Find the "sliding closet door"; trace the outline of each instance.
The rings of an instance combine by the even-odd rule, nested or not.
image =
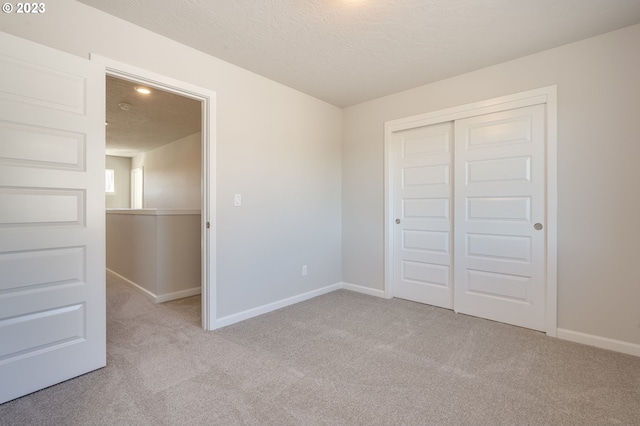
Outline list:
[[[451,266],[451,199],[453,123],[445,123],[413,128],[394,133],[394,192],[396,196],[394,204],[394,289],[394,296],[405,299],[452,309]]]
[[[545,105],[527,107],[463,119],[455,121],[455,302],[454,309],[458,312],[539,330],[545,330]]]

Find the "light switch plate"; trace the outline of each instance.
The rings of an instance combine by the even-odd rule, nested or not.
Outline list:
[[[235,206],[241,206],[242,204],[242,198],[241,194],[235,194],[234,203]]]

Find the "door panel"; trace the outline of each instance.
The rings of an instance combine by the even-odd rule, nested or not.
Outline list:
[[[530,222],[531,218],[531,197],[467,197],[466,201],[467,207],[468,220],[491,222],[489,221],[526,222]]]
[[[104,366],[106,362],[105,304],[104,199],[104,69],[91,62],[5,34],[0,32],[0,354],[0,403],[7,401]]]
[[[395,204],[395,217],[401,221],[396,226],[394,234],[394,251],[396,255],[394,261],[394,296],[448,308],[452,308],[451,269],[451,187],[452,123],[420,127],[394,133],[394,157],[395,183],[394,192],[399,199]]]
[[[455,122],[455,264],[455,311],[539,330],[545,329],[545,280],[544,269],[545,231],[533,229],[535,223],[545,224],[545,139],[544,104],[459,120]]]

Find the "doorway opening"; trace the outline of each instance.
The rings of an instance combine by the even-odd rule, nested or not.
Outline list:
[[[107,81],[126,82],[132,95],[149,96],[172,96],[181,103],[176,108],[197,108],[197,132],[191,133],[194,128],[187,125],[178,138],[156,149],[164,152],[156,152],[155,159],[161,161],[172,156],[174,160],[184,160],[182,167],[183,176],[179,184],[172,182],[171,177],[163,177],[154,171],[150,163],[145,166],[144,155],[133,157],[129,173],[136,175],[133,179],[128,173],[129,187],[129,209],[139,206],[131,204],[132,194],[140,191],[140,181],[144,182],[142,197],[136,195],[138,200],[142,198],[142,204],[136,220],[147,215],[154,216],[158,226],[172,218],[179,218],[176,228],[163,234],[175,237],[173,241],[184,242],[188,233],[193,234],[193,220],[192,214],[197,214],[199,223],[196,228],[197,252],[186,253],[180,250],[166,250],[170,258],[181,258],[188,261],[200,260],[195,272],[192,263],[188,270],[191,275],[197,272],[199,284],[197,289],[187,284],[188,288],[160,289],[155,301],[160,302],[191,296],[197,292],[201,294],[201,323],[204,330],[211,330],[216,317],[215,293],[215,246],[216,236],[215,227],[211,216],[215,210],[215,92],[98,56],[92,55],[91,59],[101,63],[105,66]],[[124,100],[117,105],[122,112],[133,111],[134,103]],[[199,183],[198,187],[183,192],[180,185],[195,181]],[[194,167],[189,167],[189,161],[199,163],[194,177]],[[161,268],[167,265],[159,258],[155,264]],[[112,153],[118,150],[107,141],[107,147]],[[169,111],[163,110],[168,115],[179,115],[175,109]],[[167,206],[158,204],[162,199],[169,200]],[[133,92],[139,89],[147,89],[150,93]],[[194,160],[194,150],[198,150],[198,159]],[[149,181],[157,182],[154,188]],[[106,123],[108,134],[110,122]],[[164,273],[160,272],[156,276],[162,277]],[[179,202],[187,203],[180,206]]]
[[[201,226],[200,211],[202,203],[202,146],[201,101],[196,100],[156,88],[152,89],[135,82],[107,75],[106,80],[106,169],[112,171],[112,191],[106,193],[106,256],[107,272],[140,292],[156,303],[165,302],[191,297],[189,307],[199,315],[201,305],[199,301],[202,285],[201,268]]]

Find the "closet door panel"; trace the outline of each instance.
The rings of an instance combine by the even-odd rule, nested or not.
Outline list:
[[[458,312],[538,330],[545,330],[545,270],[544,259],[545,237],[545,138],[544,105],[537,105],[459,120],[455,122],[454,186],[455,220],[455,240],[454,309]]]
[[[451,194],[452,178],[453,124],[449,122],[427,126],[421,126],[397,132],[393,134],[394,176],[394,211],[396,222],[394,226],[394,296],[405,299],[452,309],[451,267],[452,247],[452,209]]]

